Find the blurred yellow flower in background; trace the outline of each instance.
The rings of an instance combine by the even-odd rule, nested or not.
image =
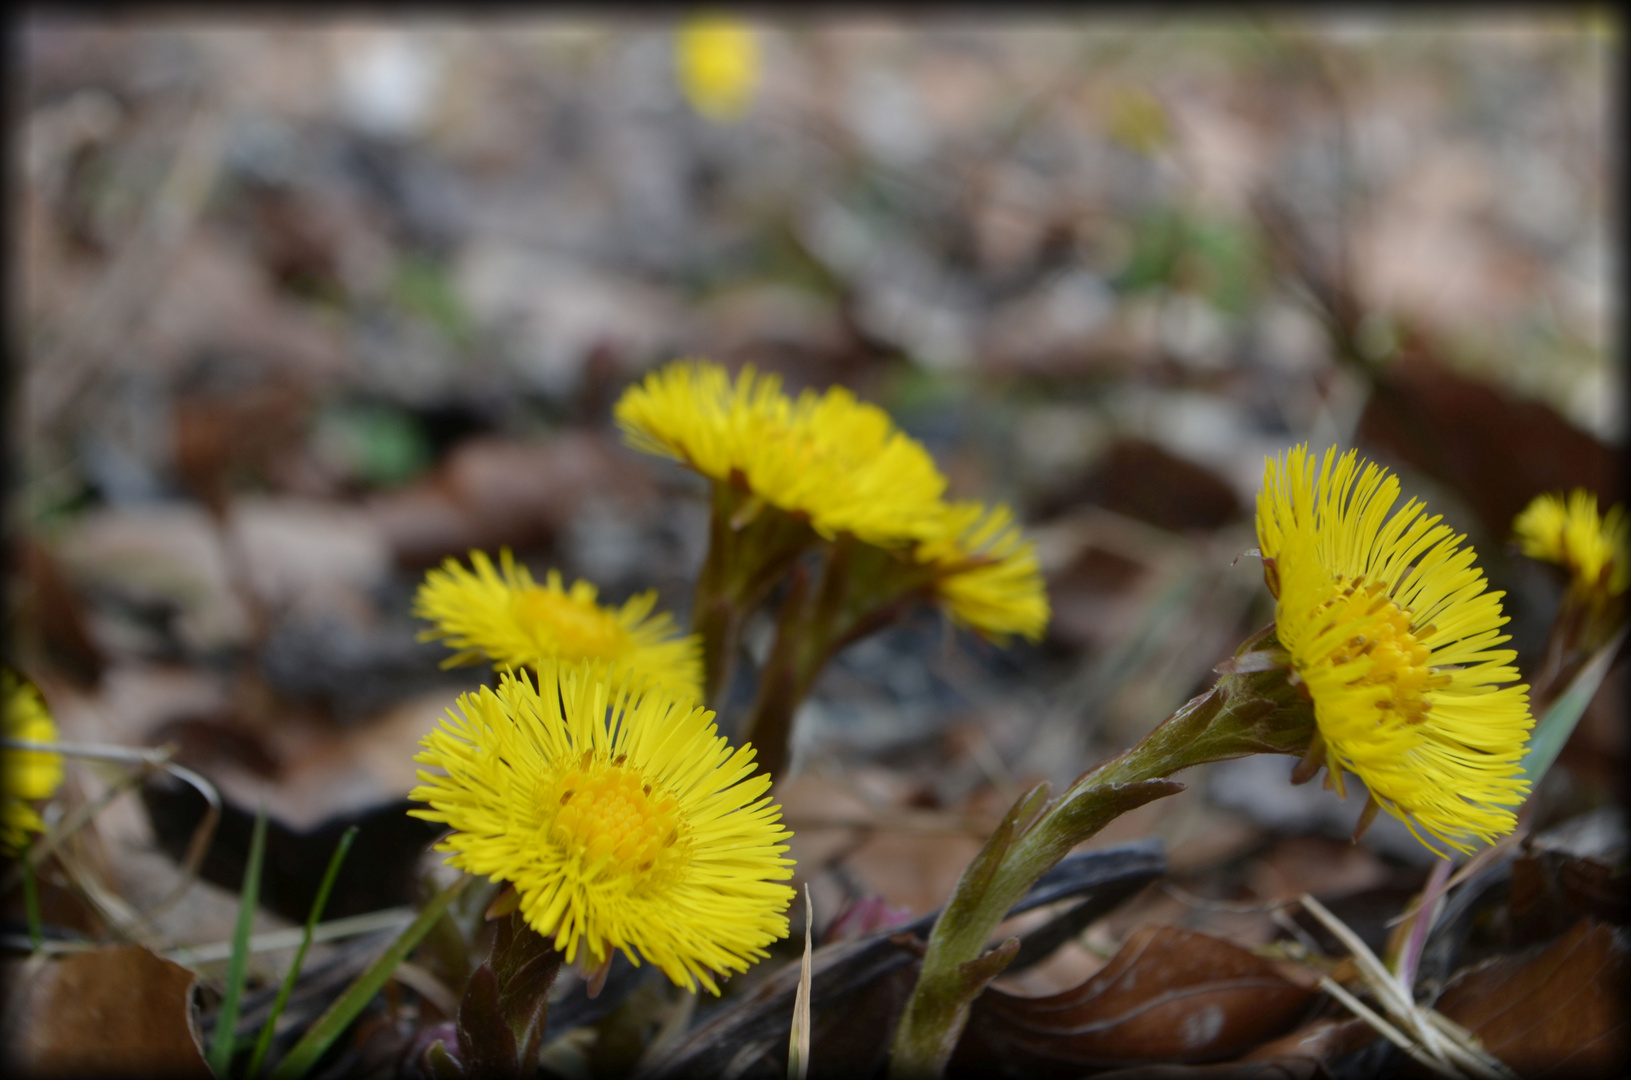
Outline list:
[[[989,506],[976,501],[951,503],[942,514],[939,536],[918,546],[916,559],[945,572],[935,579],[933,589],[955,621],[1003,645],[1014,633],[1038,642],[1047,628],[1050,611],[1033,543],[1026,541],[1006,505]]]
[[[635,596],[619,608],[599,606],[595,586],[581,579],[565,590],[559,573],[551,569],[541,587],[507,549],[501,551],[498,569],[484,552],[472,551],[469,570],[450,557],[441,568],[429,571],[415,598],[413,613],[437,624],[420,635],[422,640],[440,639],[459,652],[445,661],[443,667],[488,661],[501,671],[537,664],[542,658],[619,664],[641,686],[659,686],[672,695],[692,702],[699,698],[702,669],[700,643],[694,635],[678,636],[670,613],[651,614],[657,598],[655,590]]]
[[[1600,515],[1596,495],[1578,488],[1565,497],[1559,494],[1543,494],[1535,498],[1515,519],[1513,528],[1524,555],[1563,566],[1570,573],[1572,590],[1580,594],[1601,593],[1609,598],[1624,593],[1631,580],[1631,557],[1625,508],[1619,505]]]
[[[1107,133],[1112,140],[1140,154],[1152,156],[1172,142],[1171,124],[1165,107],[1160,100],[1148,91],[1139,87],[1125,86],[1117,89],[1110,100],[1106,111]]]
[[[1488,841],[1515,828],[1513,807],[1521,803],[1529,786],[1520,765],[1531,726],[1526,685],[1515,685],[1514,651],[1495,647],[1506,641],[1499,592],[1488,592],[1473,550],[1414,499],[1389,516],[1399,494],[1398,479],[1370,462],[1361,469],[1355,453],[1328,451],[1320,465],[1299,445],[1282,460],[1269,459],[1257,508],[1257,528],[1267,579],[1277,598],[1277,634],[1312,701],[1331,779],[1340,793],[1344,768],[1360,777],[1380,806],[1406,823],[1420,840],[1422,829],[1460,851],[1469,851],[1472,837]]]
[[[770,506],[805,519],[816,532],[829,539],[844,531],[877,546],[895,548],[937,536],[945,480],[924,447],[898,430],[887,413],[838,386],[818,394],[806,390],[794,401],[781,391],[779,378],[744,367],[734,382],[720,365],[696,361],[676,361],[648,375],[643,382],[628,389],[616,405],[615,416],[632,447],[676,459],[716,482],[734,484]]]
[[[758,42],[752,29],[741,20],[715,14],[694,17],[686,21],[676,32],[675,57],[679,83],[689,103],[701,114],[716,121],[735,119],[747,110],[759,82],[760,62]]]
[[[745,970],[771,942],[787,935],[792,861],[783,857],[790,837],[768,795],[770,777],[754,774],[754,751],[746,746],[733,750],[712,723],[714,714],[659,692],[631,698],[625,674],[545,661],[536,686],[525,675],[502,677],[499,687],[461,696],[415,760],[446,775],[421,770],[411,797],[431,807],[409,812],[456,830],[437,845],[454,867],[514,884],[523,918],[571,961],[592,969],[621,947],[633,962],[648,959],[678,985],[718,992],[716,976]]]
[[[4,747],[0,752],[0,781],[4,781],[0,799],[0,852],[15,854],[27,843],[29,833],[43,832],[46,826],[30,802],[48,798],[56,792],[64,777],[62,759],[58,754]],[[36,687],[9,668],[0,669],[0,694],[4,701],[3,731],[6,737],[34,742],[56,742],[58,734],[54,721]]]

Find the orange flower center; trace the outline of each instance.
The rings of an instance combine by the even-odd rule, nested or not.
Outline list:
[[[615,657],[627,648],[628,634],[614,615],[591,601],[547,589],[534,587],[522,590],[513,602],[515,617],[540,644],[542,652],[568,660]]]
[[[1342,643],[1325,660],[1332,665],[1343,665],[1365,656],[1369,660],[1364,672],[1352,685],[1389,687],[1389,695],[1377,703],[1379,708],[1400,710],[1406,722],[1417,723],[1424,721],[1429,705],[1424,695],[1427,690],[1447,686],[1451,677],[1430,667],[1431,649],[1421,641],[1433,632],[1434,627],[1412,628],[1411,612],[1398,606],[1386,593],[1387,582],[1365,584],[1363,576],[1349,580],[1339,579],[1333,584],[1333,595],[1322,606],[1334,625],[1352,624],[1362,629]]]
[[[623,756],[610,762],[593,760],[587,753],[579,766],[568,771],[546,796],[557,807],[549,832],[551,840],[583,858],[586,869],[598,868],[611,875],[641,875],[672,864],[680,855],[681,823],[677,800],[669,792],[644,780],[638,772],[625,766]]]

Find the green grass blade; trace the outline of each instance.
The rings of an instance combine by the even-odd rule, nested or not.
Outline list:
[[[354,825],[345,831],[331,857],[307,920],[302,938],[267,1019],[260,1032],[245,1076],[251,1078],[257,1075],[271,1042],[276,1024],[298,978],[316,926],[320,919],[338,872],[358,831],[358,827]]]
[[[43,926],[35,871],[30,857],[31,853],[26,848],[18,859],[21,868],[29,942],[33,950],[37,952],[43,947]]]
[[[362,973],[307,1032],[271,1074],[271,1080],[298,1080],[305,1075],[385,984],[399,963],[413,950],[472,879],[469,875],[462,875],[455,882],[432,899],[412,924],[408,926],[384,954]]]
[[[249,855],[240,895],[240,903],[224,996],[218,1014],[208,1057],[208,1064],[213,1074],[222,1080],[228,1076],[235,1044],[235,1032],[247,970],[248,944],[258,897],[265,845],[267,806],[263,798],[255,819]]]
[[[1556,699],[1532,731],[1529,748],[1520,764],[1533,791],[1556,759],[1608,672],[1625,639],[1626,629],[1622,628],[1608,644],[1602,647],[1578,673],[1563,694]]]

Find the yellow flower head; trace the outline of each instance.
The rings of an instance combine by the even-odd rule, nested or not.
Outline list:
[[[442,640],[460,652],[444,662],[444,667],[490,660],[501,671],[534,664],[547,657],[569,662],[585,660],[619,664],[639,685],[658,685],[674,696],[696,701],[701,695],[701,648],[695,635],[677,637],[670,614],[650,615],[657,598],[654,590],[632,598],[619,609],[598,606],[595,586],[581,579],[565,590],[558,572],[551,570],[541,587],[507,549],[501,551],[499,570],[482,551],[471,552],[469,571],[452,558],[428,573],[415,598],[414,613],[437,624],[421,638]]]
[[[1414,499],[1389,516],[1400,490],[1397,479],[1372,463],[1361,468],[1352,450],[1338,458],[1333,448],[1318,467],[1303,445],[1268,461],[1256,523],[1268,580],[1277,598],[1277,635],[1310,697],[1327,752],[1327,769],[1340,792],[1343,768],[1359,776],[1382,808],[1405,822],[1420,840],[1418,827],[1463,852],[1473,836],[1488,841],[1515,828],[1512,807],[1522,802],[1529,785],[1519,770],[1530,726],[1526,685],[1515,685],[1514,652],[1494,647],[1505,641],[1499,592],[1488,592],[1473,550]]]
[[[1046,630],[1050,611],[1033,544],[1024,540],[1006,505],[991,506],[974,501],[949,504],[941,518],[941,535],[918,546],[916,560],[948,572],[935,580],[934,588],[954,620],[1004,645],[1013,633],[1038,642]]]
[[[625,391],[614,412],[630,444],[640,450],[676,459],[715,481],[737,484],[765,503],[808,520],[814,530],[830,540],[843,531],[880,547],[897,547],[936,536],[945,481],[924,447],[896,429],[885,411],[857,399],[843,387],[833,387],[818,395],[807,390],[794,401],[781,392],[779,378],[745,367],[734,382],[720,365],[680,360],[648,375],[644,382]]]
[[[688,990],[699,983],[717,995],[716,974],[744,971],[772,941],[786,936],[792,861],[782,857],[791,834],[780,825],[780,808],[769,801],[770,777],[756,773],[752,748],[731,749],[712,722],[713,714],[682,700],[651,692],[634,699],[618,675],[607,679],[587,665],[564,665],[551,660],[540,665],[537,687],[523,674],[501,676],[500,687],[462,696],[414,760],[445,771],[445,776],[421,770],[411,797],[431,806],[410,813],[456,830],[437,845],[457,868],[514,884],[525,921],[572,961],[596,967],[620,947],[637,965],[642,956]]]
[[[0,750],[0,792],[0,852],[15,854],[27,843],[29,833],[44,832],[44,823],[29,801],[50,798],[63,781],[62,756],[52,753],[6,748]],[[0,669],[0,695],[4,701],[3,731],[6,737],[37,742],[56,742],[58,735],[55,724],[37,688],[9,668]]]
[[[1573,589],[1584,594],[1605,590],[1608,597],[1624,593],[1631,578],[1631,557],[1628,553],[1628,530],[1624,507],[1615,506],[1605,515],[1599,515],[1596,495],[1578,488],[1567,496],[1544,494],[1536,497],[1515,519],[1513,528],[1525,556],[1561,565],[1570,572]]]
[[[735,19],[716,15],[692,18],[681,27],[676,36],[676,62],[680,85],[687,99],[697,111],[713,120],[728,120],[739,116],[749,104],[758,83],[760,66],[758,44],[751,27]]]

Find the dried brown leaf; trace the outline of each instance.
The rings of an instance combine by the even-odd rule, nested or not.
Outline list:
[[[1516,514],[1537,494],[1583,487],[1611,502],[1615,495],[1615,452],[1595,437],[1574,427],[1552,407],[1537,401],[1520,399],[1493,385],[1461,375],[1432,356],[1429,344],[1411,341],[1399,357],[1377,372],[1374,391],[1361,420],[1357,435],[1362,445],[1377,448],[1450,486],[1466,500],[1491,535],[1505,539]]]
[[[1560,938],[1538,952],[1500,958],[1464,972],[1454,978],[1435,1004],[1436,1010],[1478,1035],[1486,1049],[1525,1077],[1573,1077],[1622,1075],[1631,1058],[1623,996],[1626,983],[1628,956],[1609,925],[1584,918]]]
[[[1041,518],[1051,517],[1084,502],[1092,502],[1129,517],[1172,531],[1218,528],[1240,518],[1243,510],[1231,484],[1211,469],[1175,455],[1156,444],[1142,439],[1126,437],[1115,440],[1089,473],[1070,481],[1044,496],[1036,515]]]
[[[91,635],[84,603],[63,572],[54,555],[32,537],[21,537],[18,542],[22,566],[21,609],[13,625],[26,637],[36,639],[46,657],[80,684],[95,687],[107,662],[102,649]]]
[[[6,979],[18,997],[8,1004],[8,1023],[4,1041],[14,1068],[27,1075],[153,1075],[208,1078],[210,1074],[190,1018],[190,998],[195,978],[192,972],[138,945],[106,947],[53,959],[27,975],[26,970]]]
[[[1604,861],[1553,850],[1530,850],[1520,855],[1512,863],[1512,881],[1509,905],[1517,942],[1524,943],[1543,939],[1565,931],[1578,917],[1585,915],[1622,926],[1629,921],[1625,870],[1618,872]]]
[[[524,443],[489,437],[474,438],[459,445],[433,474],[400,491],[379,495],[369,502],[369,511],[387,538],[400,563],[425,566],[449,555],[464,556],[471,548],[523,547],[549,539],[590,496],[613,496],[635,507],[653,497],[651,475],[644,465],[619,452],[609,435],[568,432],[539,443]]]
[[[1323,1017],[1312,1021],[1288,1034],[1261,1045],[1242,1057],[1240,1061],[1266,1063],[1299,1060],[1323,1063],[1348,1054],[1376,1038],[1378,1034],[1364,1020]]]
[[[953,1060],[953,1072],[986,1075],[1074,1075],[1086,1068],[1218,1060],[1238,1054],[1285,1029],[1313,997],[1312,991],[1288,981],[1271,963],[1221,939],[1174,927],[1160,926],[1136,930],[1102,972],[1074,989],[1044,998],[1023,998],[990,989],[974,1003],[966,1033]]]

